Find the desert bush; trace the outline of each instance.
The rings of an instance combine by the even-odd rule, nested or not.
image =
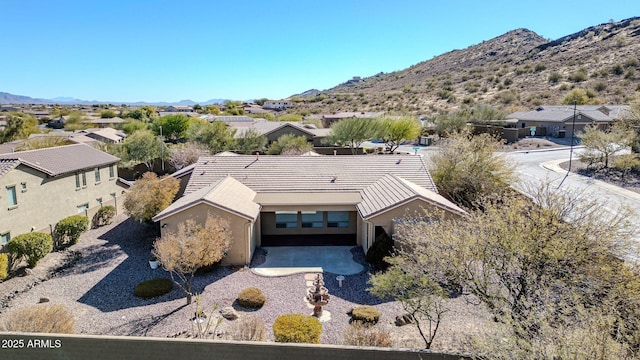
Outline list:
[[[96,213],[93,218],[93,227],[99,227],[111,224],[114,216],[115,216],[116,211],[115,207],[111,206],[101,206]]]
[[[548,79],[549,83],[556,83],[561,79],[561,75],[560,74],[556,72],[551,72],[553,73],[549,74]]]
[[[8,277],[9,267],[9,262],[8,255],[3,253],[0,253],[0,282],[1,282]]]
[[[244,316],[233,322],[227,332],[229,340],[242,341],[264,341],[266,336],[266,329],[264,321],[260,317],[249,315],[251,316]]]
[[[10,312],[5,319],[3,326],[0,326],[4,331],[19,332],[56,333],[65,333],[69,334],[74,333],[75,321],[73,315],[65,306],[58,304],[39,304]]]
[[[568,76],[568,79],[574,82],[581,82],[586,80],[587,78],[587,74],[586,70],[580,69],[574,73]]]
[[[160,296],[170,292],[173,287],[173,281],[167,278],[154,278],[156,279],[147,280],[140,283],[135,287],[134,292],[135,295],[142,298],[148,298]]]
[[[594,89],[599,92],[600,92],[606,89],[607,86],[605,82],[599,81],[594,85]]]
[[[357,306],[351,311],[351,315],[353,322],[357,322],[365,324],[374,324],[378,322],[380,317],[380,313],[374,306],[366,305],[361,306]]]
[[[546,70],[546,65],[543,63],[536,63],[535,68],[534,66],[534,71],[536,72],[540,72],[544,70]]]
[[[320,338],[322,330],[322,325],[317,318],[308,315],[298,314],[285,314],[276,318],[273,327],[274,336],[276,342],[301,343],[320,343]]]
[[[615,74],[616,75],[622,75],[624,72],[624,67],[620,64],[616,64],[611,67],[611,73]]]
[[[360,346],[387,347],[392,347],[393,343],[390,335],[388,331],[371,326],[365,326],[359,323],[355,323],[347,328],[343,335],[343,345]]]
[[[15,258],[18,263],[21,259],[25,259],[31,268],[35,267],[36,263],[53,250],[53,240],[51,235],[39,232],[30,232],[32,233],[21,234],[10,240],[7,246],[9,251]]]
[[[253,287],[244,289],[240,292],[237,298],[238,303],[242,306],[248,308],[259,308],[263,306],[266,301],[266,297],[262,293],[260,289]]]
[[[394,243],[390,236],[383,231],[382,233],[377,236],[374,242],[367,252],[365,258],[367,262],[373,266],[375,270],[385,270],[389,265],[384,259],[385,257],[393,255],[392,254]]]
[[[87,231],[89,222],[87,217],[82,215],[74,215],[62,219],[56,226],[54,231],[56,243],[56,247],[60,248],[63,246],[76,244],[80,236],[83,232]]]

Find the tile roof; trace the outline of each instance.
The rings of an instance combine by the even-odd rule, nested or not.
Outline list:
[[[231,177],[226,177],[214,183],[182,197],[158,214],[153,217],[153,221],[159,221],[171,215],[202,203],[211,205],[251,220],[255,220],[259,214],[260,210],[260,205],[256,204],[253,200],[256,195],[256,192]]]
[[[204,156],[199,159],[184,193],[190,193],[214,183],[227,176],[231,176],[257,192],[324,191],[359,191],[374,183],[387,174],[395,175],[434,192],[437,190],[421,156],[409,155],[328,156],[286,156],[262,155],[258,157],[251,155],[240,155],[236,156]]]
[[[386,175],[362,190],[362,201],[357,206],[358,211],[365,220],[414,199],[420,199],[455,213],[464,214],[465,212],[459,207],[435,192],[424,188],[402,178],[392,175]]]
[[[20,161],[16,159],[0,159],[0,177],[4,175],[14,168],[18,166],[20,163]]]
[[[574,112],[574,106],[570,105],[543,105],[534,110],[514,112],[506,117],[508,119],[516,119],[526,121],[535,121],[564,122],[572,119]],[[580,105],[575,108],[577,114],[582,114],[592,121],[609,122],[619,118],[623,118],[628,115],[629,107],[626,105]]]
[[[0,154],[0,159],[11,159],[18,160],[23,164],[42,172],[50,176],[56,176],[80,170],[93,168],[117,163],[120,159],[107,153],[97,150],[90,146],[82,144],[71,145],[4,154]]]

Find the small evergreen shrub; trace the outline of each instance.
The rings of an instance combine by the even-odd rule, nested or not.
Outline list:
[[[32,232],[19,235],[10,240],[7,246],[9,251],[14,257],[18,261],[24,258],[27,262],[29,267],[34,268],[37,262],[53,250],[53,240],[51,235],[39,232]]]
[[[96,213],[93,218],[93,225],[95,228],[111,224],[114,216],[115,216],[116,210],[114,206],[101,206]]]
[[[276,342],[301,343],[310,343],[319,344],[322,331],[322,325],[317,318],[308,315],[298,314],[286,314],[278,317],[275,321],[273,327],[274,336]]]
[[[160,296],[170,292],[173,288],[173,281],[167,278],[154,278],[156,279],[147,280],[140,283],[135,287],[134,292],[135,296],[143,298],[148,298]]]
[[[259,308],[263,306],[266,301],[266,297],[262,293],[260,289],[253,287],[251,288],[246,288],[240,292],[237,298],[238,303],[242,306],[248,308]]]
[[[55,230],[56,246],[59,248],[65,245],[71,245],[76,244],[81,234],[88,230],[88,224],[89,226],[88,218],[82,215],[74,215],[63,219],[56,225]]]
[[[56,333],[65,333],[69,334],[74,333],[75,321],[73,315],[65,306],[58,304],[39,304],[10,312],[5,319],[3,326],[0,326],[4,331],[19,332]]]
[[[384,259],[386,257],[392,255],[394,244],[393,240],[383,230],[376,238],[374,242],[367,252],[365,258],[367,262],[373,266],[375,270],[383,270],[387,269],[389,265]]]
[[[362,306],[358,306],[354,308],[351,312],[353,322],[358,322],[366,324],[374,324],[378,322],[380,317],[380,312],[373,306],[366,305]]]
[[[390,335],[388,331],[371,326],[365,326],[360,323],[355,323],[347,328],[343,335],[343,345],[360,346],[387,347],[392,347],[393,343]]]
[[[9,269],[9,264],[8,255],[4,253],[0,253],[0,282],[1,282],[8,277]]]

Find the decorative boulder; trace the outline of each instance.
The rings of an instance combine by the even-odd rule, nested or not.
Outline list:
[[[221,316],[228,320],[234,320],[238,318],[239,316],[235,309],[232,307],[228,306],[221,309],[220,308],[220,312]]]
[[[414,319],[412,315],[407,313],[407,314],[402,315],[400,316],[396,316],[395,323],[396,326],[403,326],[408,324],[412,324],[414,321]]]

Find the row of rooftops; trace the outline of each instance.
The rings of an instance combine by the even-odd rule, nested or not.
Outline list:
[[[510,114],[506,117],[507,121],[511,119],[525,121],[563,122],[574,117],[574,105],[552,105],[554,106],[545,105],[529,111],[521,111]],[[631,117],[630,107],[627,105],[577,105],[575,108],[576,115],[581,114],[586,116],[593,121],[604,122],[627,119]]]

